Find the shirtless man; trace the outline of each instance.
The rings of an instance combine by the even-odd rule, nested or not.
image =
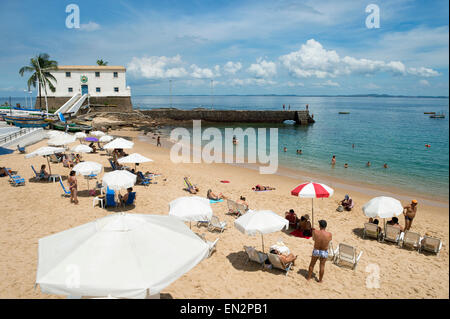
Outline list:
[[[405,231],[404,230],[403,226],[401,226],[398,222],[398,218],[396,217],[392,217],[392,219],[390,221],[386,222],[386,225],[389,225],[400,229],[401,232]]]
[[[404,207],[403,214],[405,217],[405,231],[409,230],[411,228],[412,222],[415,217],[417,212],[417,208],[418,202],[417,200],[413,199],[410,205]]]
[[[331,164],[333,167],[336,163],[336,156],[334,155],[332,157]]]
[[[325,264],[327,260],[328,256],[328,251],[329,243],[332,239],[332,234],[326,231],[327,223],[325,220],[319,220],[319,231],[313,228],[312,232],[314,243],[314,247],[309,268],[307,280],[310,280],[311,278],[314,267],[318,259],[320,258],[319,283],[322,282],[323,277],[325,269]]]

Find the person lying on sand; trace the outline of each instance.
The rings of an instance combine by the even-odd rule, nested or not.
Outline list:
[[[207,198],[211,200],[215,200],[216,201],[222,199],[226,199],[226,197],[221,193],[220,192],[217,196],[215,193],[214,194],[210,188],[207,192]]]
[[[329,243],[332,239],[332,234],[326,231],[327,223],[325,220],[319,220],[319,231],[313,228],[312,231],[314,243],[314,247],[308,272],[307,280],[311,280],[313,270],[316,263],[318,259],[320,259],[319,282],[322,282],[323,277],[325,269],[325,264],[327,260],[328,256],[328,251]]]
[[[303,236],[308,236],[309,238],[312,234],[312,226],[310,220],[310,218],[308,214],[304,214],[306,215],[301,216],[300,220],[298,224],[299,230],[303,232]]]
[[[263,186],[259,184],[257,185],[251,189],[257,191],[271,190],[275,190],[275,188],[268,186]]]
[[[388,225],[390,225],[394,227],[399,228],[402,233],[405,229],[404,227],[399,224],[398,219],[397,217],[391,217],[393,218],[389,221],[385,223]]]
[[[247,211],[248,209],[248,203],[246,202],[246,198],[244,196],[240,196],[240,199],[236,201],[239,204],[241,204],[245,206]]]
[[[292,265],[295,266],[295,260],[296,260],[298,256],[294,256],[291,252],[289,255],[284,255],[277,250],[276,249],[272,249],[271,248],[270,253],[275,254],[277,254],[284,268],[286,268],[286,265],[292,262]]]

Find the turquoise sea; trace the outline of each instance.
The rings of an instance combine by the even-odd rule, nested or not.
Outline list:
[[[449,100],[445,98],[354,97],[307,97],[283,96],[207,96],[134,96],[133,101],[134,108],[145,109],[164,107],[173,107],[183,109],[190,109],[199,107],[219,109],[253,110],[281,110],[283,104],[291,106],[291,110],[304,109],[307,103],[316,121],[312,126],[301,126],[282,124],[259,125],[233,124],[221,124],[215,126],[222,130],[226,127],[277,127],[279,140],[279,164],[285,167],[334,177],[353,182],[398,189],[440,200],[448,201],[449,189]],[[423,112],[445,112],[446,119],[432,119]],[[337,163],[333,169],[330,164],[332,155],[336,155]],[[301,149],[303,154],[297,156],[296,149]],[[345,115],[337,113],[341,111],[351,112]],[[371,167],[366,167],[367,160],[371,162]],[[388,163],[388,169],[383,168],[384,163]],[[344,163],[348,163],[349,167],[344,169]],[[288,152],[282,151],[285,146]],[[430,149],[424,146],[430,144]]]

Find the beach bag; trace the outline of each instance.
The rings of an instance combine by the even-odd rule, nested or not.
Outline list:
[[[339,205],[336,210],[336,211],[341,212],[345,211],[344,210],[344,207],[341,205]]]

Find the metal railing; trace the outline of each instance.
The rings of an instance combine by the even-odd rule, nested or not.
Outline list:
[[[0,138],[0,145],[1,145],[9,141],[11,141],[18,137],[25,135],[25,134],[30,132],[35,129],[31,128],[21,128],[20,130],[3,137]]]

